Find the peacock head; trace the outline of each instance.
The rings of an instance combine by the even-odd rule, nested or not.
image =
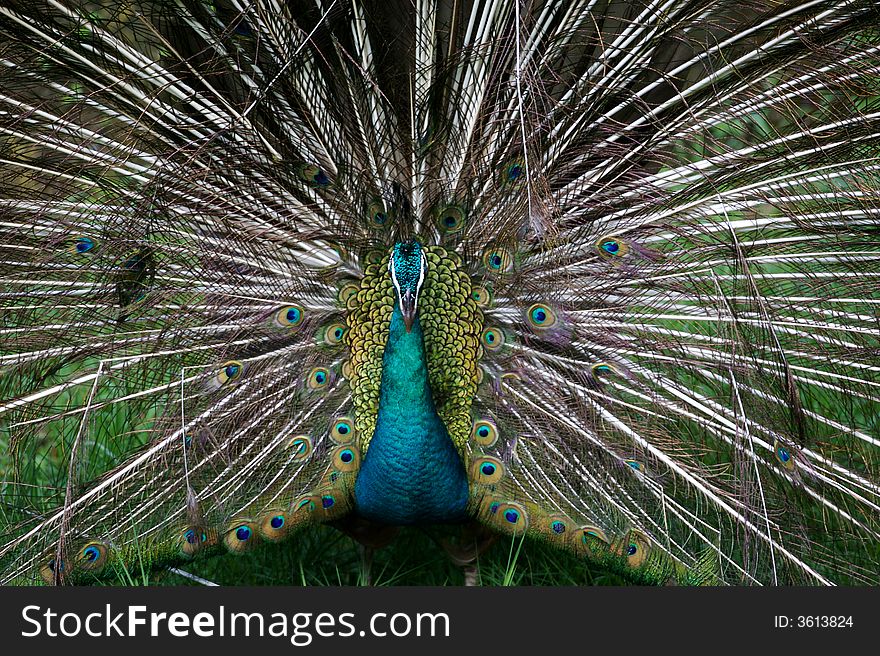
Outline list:
[[[417,315],[417,306],[418,296],[425,278],[427,266],[427,259],[420,244],[416,241],[396,242],[389,260],[389,269],[394,286],[397,291],[397,295],[407,332],[410,332],[414,321]]]

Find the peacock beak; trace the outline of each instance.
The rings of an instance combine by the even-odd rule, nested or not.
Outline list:
[[[401,310],[407,333],[411,332],[412,326],[416,317],[416,296],[411,289],[407,289],[403,294],[401,301]]]

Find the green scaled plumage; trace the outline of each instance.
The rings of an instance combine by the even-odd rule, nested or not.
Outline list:
[[[412,445],[443,445],[442,475],[419,482],[420,493],[464,471],[463,526],[423,527],[459,563],[469,563],[499,534],[512,549],[557,549],[576,562],[639,584],[878,584],[880,573],[880,229],[880,58],[879,11],[870,0],[481,0],[450,2],[119,0],[11,1],[0,7],[0,428],[0,583],[84,583],[197,567],[209,557],[299,547],[334,527],[373,549],[390,543],[397,528],[358,515],[358,477],[372,457],[414,468],[404,417],[413,417]],[[418,328],[399,353],[388,347],[393,316]],[[383,379],[421,385],[391,412]],[[393,427],[378,430],[379,417],[395,417]]]

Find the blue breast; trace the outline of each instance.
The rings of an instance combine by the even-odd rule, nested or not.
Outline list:
[[[456,522],[464,519],[468,498],[468,483],[464,467],[444,425],[436,411],[429,386],[422,333],[418,319],[414,322],[410,333],[406,332],[401,312],[396,304],[391,321],[389,338],[384,353],[379,407],[376,428],[355,483],[355,501],[358,514],[374,521],[395,525]]]

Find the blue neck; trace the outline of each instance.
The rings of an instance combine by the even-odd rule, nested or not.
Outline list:
[[[422,332],[417,317],[410,333],[406,332],[401,311],[396,303],[390,325],[390,333],[384,353],[379,406],[376,428],[355,483],[355,500],[358,514],[374,521],[394,525],[454,522],[464,519],[468,496],[468,482],[463,464],[433,403],[428,379]]]

